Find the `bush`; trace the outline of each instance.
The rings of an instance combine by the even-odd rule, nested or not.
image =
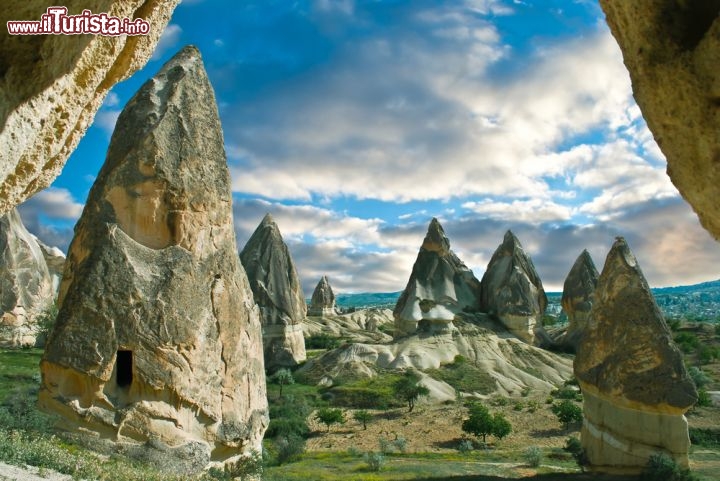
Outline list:
[[[54,301],[49,305],[37,316],[36,321],[38,328],[36,344],[37,347],[44,347],[46,340],[54,328],[59,310],[56,302]]]
[[[367,464],[369,469],[374,472],[379,472],[382,468],[385,463],[385,457],[383,453],[379,452],[369,452],[365,454],[364,459]]]
[[[667,321],[668,325],[672,332],[673,331],[678,331],[681,326],[682,321],[678,318],[670,318],[672,319],[667,319]]]
[[[680,467],[671,457],[664,453],[656,453],[651,455],[642,475],[643,480],[653,481],[657,480],[670,481],[692,481],[697,479],[688,469]]]
[[[482,442],[485,443],[487,435],[492,435],[500,439],[508,435],[512,430],[510,424],[501,413],[491,415],[486,407],[480,404],[472,404],[469,408],[469,418],[462,422],[462,430],[477,437],[482,437]]]
[[[582,468],[588,464],[587,456],[583,447],[579,439],[575,437],[569,437],[566,441],[565,445],[563,449],[567,452],[569,452],[575,460],[578,466]]]
[[[707,390],[703,389],[699,389],[698,392],[698,399],[696,403],[696,406],[701,407],[708,407],[712,406],[712,400]]]
[[[698,389],[703,387],[710,382],[710,378],[700,368],[693,366],[688,369],[688,373]]]
[[[294,379],[290,370],[286,368],[282,368],[275,372],[269,379],[272,383],[280,385],[279,398],[284,398],[282,393],[284,385],[290,385],[295,383]]]
[[[396,438],[392,443],[396,450],[397,449],[400,453],[405,453],[407,448],[407,441],[404,437],[400,436],[401,437]]]
[[[248,479],[255,479],[262,475],[263,469],[263,459],[260,452],[254,451],[249,456],[244,457],[234,463],[225,465],[223,469],[215,468],[210,468],[207,472],[208,476],[212,479],[224,481],[232,481],[238,478],[241,480]]]
[[[523,457],[528,466],[532,467],[536,467],[540,466],[542,459],[542,451],[539,447],[535,446],[531,446],[526,449],[523,454]]]
[[[531,413],[532,413],[536,412],[539,407],[539,405],[538,401],[534,400],[530,400],[529,402],[528,400],[527,411]]]
[[[555,392],[554,396],[559,399],[566,399],[571,400],[576,399],[579,393],[577,389],[575,389],[569,385],[567,385],[556,391]]]
[[[397,399],[404,401],[408,404],[408,412],[412,412],[413,409],[416,402],[420,397],[429,395],[430,392],[428,388],[419,384],[419,377],[415,374],[409,371],[400,379],[393,384],[393,391]]]
[[[682,351],[686,353],[690,353],[694,351],[700,344],[699,340],[695,334],[686,332],[682,332],[675,336],[675,341],[678,346]]]
[[[708,429],[689,427],[689,434],[692,445],[695,445],[712,448],[716,448],[720,447],[720,429]]]
[[[522,411],[524,407],[524,404],[520,401],[516,401],[513,407],[513,410],[518,411]]]
[[[466,454],[474,450],[474,447],[472,441],[468,439],[462,439],[458,445],[457,449],[460,453],[465,454]]]
[[[326,425],[329,433],[332,424],[345,424],[344,412],[340,409],[334,408],[319,408],[314,417],[321,423]]]
[[[566,431],[570,426],[571,424],[581,422],[582,420],[582,408],[576,405],[573,401],[568,400],[564,400],[551,406],[551,411],[555,414],[560,422],[564,424]]]
[[[378,443],[380,451],[380,452],[384,454],[388,454],[392,453],[393,449],[393,444],[387,439],[383,437],[378,438]]]
[[[720,349],[705,345],[701,345],[698,351],[698,359],[701,364],[707,364],[711,362],[720,358]]]
[[[332,337],[325,333],[318,334],[314,334],[309,337],[305,340],[305,345],[306,349],[326,349],[328,350],[336,348],[340,345],[341,340],[335,337]]]
[[[287,395],[284,401],[270,406],[270,422],[265,435],[266,440],[278,437],[287,437],[293,434],[305,439],[310,433],[310,429],[307,423],[307,417],[311,411],[304,399],[296,400],[293,396]]]
[[[372,415],[366,410],[357,410],[353,415],[354,420],[355,420],[363,425],[363,429],[366,430],[367,428],[367,423],[372,420]]]
[[[299,436],[293,435],[281,436],[275,439],[274,444],[277,464],[280,465],[298,459],[305,450],[305,440]]]

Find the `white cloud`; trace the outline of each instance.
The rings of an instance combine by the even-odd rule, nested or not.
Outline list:
[[[475,213],[486,217],[500,220],[505,219],[512,219],[516,221],[537,224],[549,222],[558,222],[570,220],[573,215],[573,209],[567,206],[561,205],[551,201],[543,200],[539,198],[524,200],[515,200],[511,202],[501,202],[490,199],[485,199],[478,202],[465,202],[462,207]]]
[[[50,246],[56,246],[66,252],[73,235],[72,227],[80,216],[84,206],[76,201],[67,189],[52,187],[39,192],[22,204],[18,206],[18,210],[27,229],[45,243]]]
[[[119,105],[120,101],[120,100],[119,96],[114,92],[112,91],[108,93],[108,94],[103,102],[102,107],[106,107],[108,108],[113,107]]]
[[[108,136],[112,135],[118,118],[121,112],[120,110],[109,110],[99,110],[95,117],[94,123],[93,125],[98,127],[105,131]]]
[[[182,33],[182,29],[179,25],[171,23],[167,25],[160,38],[152,55],[151,60],[159,60],[165,52],[173,48],[178,44]],[[185,0],[184,0],[184,3],[195,3]]]

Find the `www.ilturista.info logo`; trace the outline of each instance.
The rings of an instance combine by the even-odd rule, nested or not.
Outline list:
[[[8,34],[15,35],[33,35],[62,34],[66,35],[89,34],[108,36],[131,35],[147,35],[150,30],[150,22],[140,18],[131,20],[127,18],[121,18],[110,16],[106,13],[94,14],[85,8],[80,15],[69,15],[66,7],[53,6],[48,8],[46,13],[42,15],[40,21],[7,21]]]

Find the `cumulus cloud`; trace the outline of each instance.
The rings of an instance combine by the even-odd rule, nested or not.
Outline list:
[[[152,55],[151,60],[158,60],[169,50],[174,48],[179,43],[182,32],[182,28],[178,25],[172,23],[167,25],[160,38]],[[198,0],[191,1],[185,0],[182,3],[197,3]]]
[[[49,246],[56,246],[66,252],[73,235],[72,228],[80,216],[84,206],[76,201],[67,189],[52,187],[39,192],[22,204],[18,206],[18,210],[24,223],[28,230]]]

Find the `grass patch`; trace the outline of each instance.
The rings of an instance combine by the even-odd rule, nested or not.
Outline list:
[[[403,377],[401,375],[387,372],[381,372],[373,378],[360,379],[349,382],[324,390],[322,397],[327,400],[330,404],[336,406],[363,409],[386,409],[394,407],[400,407],[404,405],[400,400],[396,399],[393,389],[393,384]]]
[[[692,444],[708,448],[720,448],[720,429],[709,429],[695,428],[691,427],[689,430],[690,439]]]
[[[436,379],[446,382],[458,391],[471,393],[476,392],[482,394],[488,394],[496,390],[497,386],[496,380],[483,370],[477,367],[471,362],[460,356],[457,355],[453,363],[441,365],[438,369],[429,369],[424,372]]]
[[[31,349],[7,350],[0,350],[0,402],[4,401],[7,396],[18,389],[29,388],[39,384],[39,364],[43,353],[42,349]]]

